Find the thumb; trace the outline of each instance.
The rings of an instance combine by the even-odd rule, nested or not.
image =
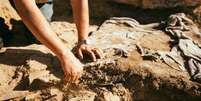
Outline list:
[[[78,58],[82,60],[83,60],[83,54],[81,50],[79,48],[78,53]]]

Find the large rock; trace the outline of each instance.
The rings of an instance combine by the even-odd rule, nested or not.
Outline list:
[[[97,20],[103,21],[103,19],[116,16],[122,16],[131,17],[137,19],[140,23],[144,23],[157,22],[163,20],[165,20],[169,15],[180,12],[188,13],[191,16],[197,20],[201,19],[200,18],[198,19],[195,17],[199,17],[200,13],[193,13],[194,7],[195,7],[201,3],[201,1],[199,0],[150,0],[100,0],[89,0],[89,7],[91,18],[96,20],[95,24],[96,22],[97,24]],[[58,0],[53,1],[55,2],[54,9],[55,13],[53,17],[54,20],[64,20],[72,21],[72,19],[68,19],[72,17],[72,11],[70,3],[70,0],[64,0],[66,1]]]
[[[14,8],[13,7],[10,3],[9,0],[1,0],[0,3],[1,4],[0,7],[0,37],[3,37],[4,45],[6,46],[10,46],[17,45],[17,43],[23,44],[26,45],[29,43],[31,43],[35,40],[28,29],[25,26],[21,20],[21,19]]]
[[[17,13],[14,9],[15,8],[12,8],[9,2],[7,1],[9,0],[1,0],[0,3],[1,4],[0,7],[0,18],[3,18],[5,20],[5,24],[7,24],[11,30],[13,23],[12,25],[13,22],[12,21],[16,20],[20,20],[20,19]]]
[[[113,0],[113,1],[126,4],[133,5],[137,7],[148,8],[168,8],[180,6],[193,6],[201,4],[201,1],[199,0]]]

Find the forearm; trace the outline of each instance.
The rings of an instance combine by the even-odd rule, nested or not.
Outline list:
[[[88,35],[89,27],[89,11],[88,4],[88,0],[71,0],[71,6],[72,4],[74,18],[78,32],[78,41],[84,40],[87,39]]]
[[[64,55],[66,51],[66,48],[64,44],[62,42],[57,36],[51,29],[49,24],[44,17],[36,5],[34,1],[35,0],[14,0],[14,2],[19,14],[21,17],[23,21],[29,29],[39,41],[45,45],[55,53],[59,58],[62,57],[63,53]]]

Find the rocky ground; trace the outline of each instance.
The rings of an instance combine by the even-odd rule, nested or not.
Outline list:
[[[90,38],[92,45],[102,48],[106,57],[92,64],[87,57],[83,62],[85,66],[83,75],[78,85],[73,84],[63,85],[63,74],[58,60],[46,47],[38,43],[21,22],[19,17],[15,11],[10,5],[7,0],[0,0],[0,17],[2,17],[0,34],[4,39],[4,48],[1,49],[0,58],[0,73],[1,77],[0,82],[0,100],[12,100],[16,101],[21,100],[41,100],[60,101],[64,100],[71,101],[201,101],[201,83],[192,78],[188,71],[187,60],[185,51],[178,51],[185,53],[180,56],[181,52],[172,56],[173,48],[179,46],[183,42],[193,41],[192,46],[200,47],[201,42],[200,40],[199,23],[200,7],[185,7],[158,9],[146,9],[136,8],[129,6],[112,3],[113,5],[98,0],[97,2],[91,0],[90,4],[94,9],[91,10],[91,16],[92,16],[90,29],[91,33]],[[57,33],[61,40],[65,43],[67,47],[71,49],[75,46],[77,37],[74,23],[72,21],[71,13],[68,7],[64,6],[57,0],[56,4],[59,9],[55,9],[54,20],[51,24],[52,29]],[[197,24],[190,22],[183,19],[179,14],[175,16],[182,20],[176,20],[176,22],[185,22],[182,24],[172,26],[168,26],[168,22],[172,25],[172,23],[170,15],[179,12],[183,12]],[[65,9],[70,12],[64,16],[63,14],[60,9]],[[182,31],[181,35],[176,32],[174,28],[176,26]],[[131,18],[122,17],[108,19],[112,16],[126,16]],[[105,9],[99,5],[104,3]],[[128,0],[113,0],[116,1],[130,1]],[[188,47],[184,50],[192,51]],[[196,51],[194,51],[192,57],[196,55]],[[184,28],[181,26],[187,26],[188,30]],[[170,30],[177,33],[167,33],[171,31]],[[181,61],[176,60],[181,57]],[[153,8],[158,6],[149,6]],[[103,13],[106,9],[108,12]],[[198,55],[196,59],[200,59]]]

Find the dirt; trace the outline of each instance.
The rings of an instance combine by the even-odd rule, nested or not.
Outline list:
[[[151,50],[158,51],[156,50],[161,51],[170,51],[171,47],[170,49],[171,45],[170,47],[170,39],[171,41],[170,37],[162,32],[161,33],[157,33],[153,35],[147,35],[140,39],[139,41],[141,46],[148,49],[153,49]],[[160,48],[159,45],[156,44],[160,43]]]
[[[6,4],[1,6],[3,12],[1,16],[5,20],[5,24],[7,25],[10,32],[13,36],[5,43],[4,51],[0,53],[0,73],[1,77],[0,82],[0,100],[12,100],[16,101],[21,100],[39,100],[60,101],[64,100],[71,101],[201,101],[201,84],[192,80],[187,72],[176,69],[169,66],[161,60],[153,57],[143,55],[141,48],[153,53],[159,51],[165,51],[170,52],[172,47],[171,40],[171,36],[161,30],[136,23],[135,21],[125,18],[116,18],[111,20],[107,20],[102,24],[102,20],[94,18],[92,21],[93,26],[90,26],[92,45],[102,48],[106,57],[94,63],[89,60],[84,61],[84,71],[83,75],[80,79],[79,84],[71,84],[63,85],[63,73],[59,62],[55,55],[43,45],[36,43],[35,38],[29,42],[33,37],[33,36],[24,37],[24,34],[29,34],[20,20],[15,11],[9,11],[14,9],[10,7],[6,0],[1,0],[0,4]],[[51,27],[70,50],[76,45],[77,37],[76,33],[77,33],[75,25],[72,21],[72,17],[67,19],[65,14],[64,17],[61,12],[57,12],[54,16],[55,21],[51,22]],[[163,14],[158,18],[157,18],[164,10],[151,11],[145,10],[146,12],[137,17],[137,21],[145,23],[159,22],[165,20],[172,11],[167,10],[167,13]],[[188,35],[195,41],[200,44],[200,37],[195,35],[196,32],[189,32]],[[133,15],[138,15],[141,10],[137,10]],[[9,23],[13,17],[15,23]],[[124,10],[125,14],[129,14],[129,10],[128,13]],[[62,21],[64,20],[68,20],[70,22]],[[130,8],[129,6],[124,9],[126,9]],[[15,13],[6,13],[9,12],[15,12]],[[93,13],[94,14],[99,13],[97,12]],[[135,16],[129,16],[132,18]],[[64,9],[69,9],[68,7]],[[106,15],[110,13],[107,12]]]

